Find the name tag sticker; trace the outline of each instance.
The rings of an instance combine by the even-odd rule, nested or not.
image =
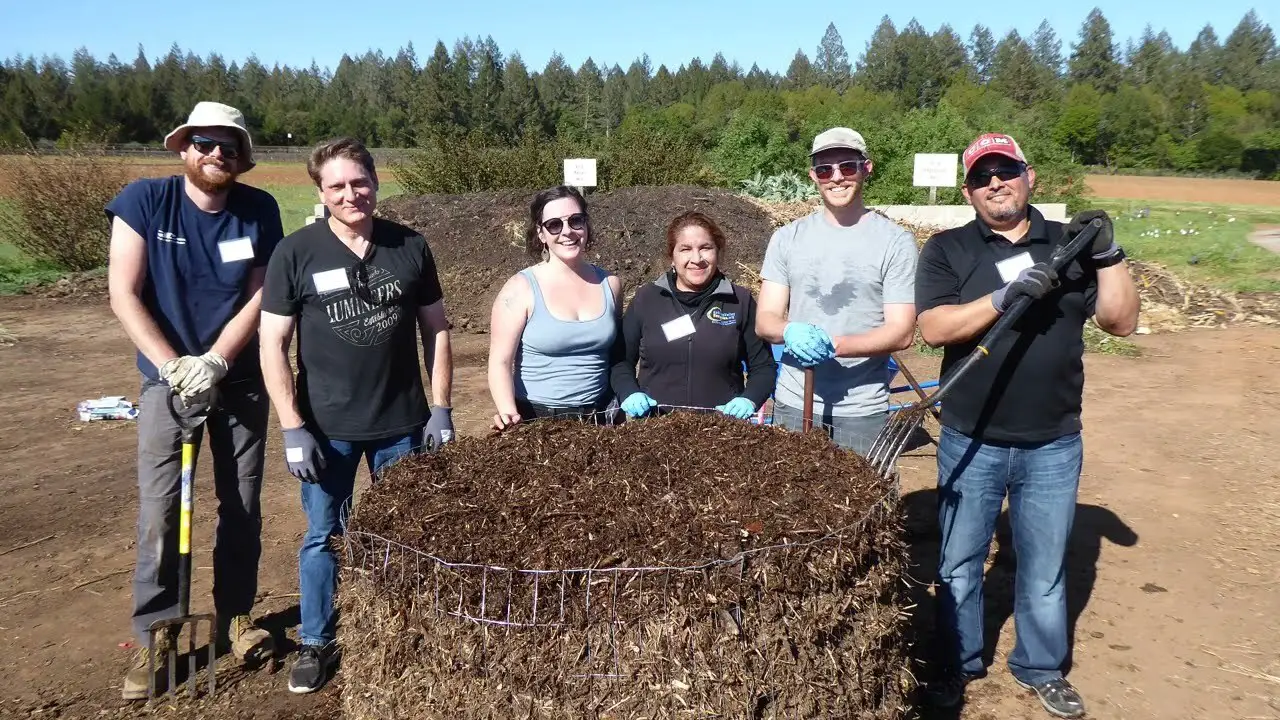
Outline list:
[[[247,237],[243,237],[234,239],[222,241],[218,243],[218,247],[222,262],[227,263],[236,262],[253,259],[254,255],[254,249],[251,238]]]
[[[695,329],[691,317],[686,314],[664,324],[661,326],[668,342],[685,337],[694,333]]]
[[[1010,257],[995,264],[1004,282],[1012,282],[1022,270],[1032,267],[1034,262],[1029,252],[1024,252],[1012,257]]]
[[[287,462],[294,463],[303,462],[304,457],[302,448],[286,448],[286,458]]]
[[[349,283],[346,270],[342,268],[313,273],[313,281],[317,294],[323,294],[329,292],[340,290],[345,290],[349,288]]]

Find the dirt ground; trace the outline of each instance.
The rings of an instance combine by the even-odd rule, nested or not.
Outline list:
[[[1143,357],[1089,356],[1085,411],[1086,461],[1071,552],[1069,590],[1075,627],[1073,679],[1096,718],[1198,718],[1203,720],[1280,717],[1280,472],[1280,418],[1267,410],[1280,398],[1280,329],[1240,328],[1137,337]],[[285,689],[288,660],[276,674],[220,668],[222,688],[213,705],[160,704],[147,711],[122,703],[118,690],[133,640],[128,619],[135,532],[135,434],[131,422],[81,424],[73,416],[76,401],[106,394],[137,396],[132,349],[103,302],[95,300],[0,297],[0,322],[17,340],[0,348],[0,529],[0,634],[8,650],[0,656],[0,717],[128,717],[335,718],[341,679],[314,696],[292,696]],[[296,554],[304,525],[295,481],[285,471],[277,432],[271,432],[263,494],[264,544],[258,613],[286,646],[298,620]],[[990,677],[970,686],[970,703],[954,717],[986,720],[1049,717],[1010,678],[1002,661],[1012,645],[1010,552],[1000,550],[987,579],[987,612],[991,633],[1000,633]],[[931,580],[937,549],[932,445],[903,460],[918,617],[928,637]],[[460,335],[455,419],[462,433],[481,433],[491,408],[484,382],[485,335]],[[194,610],[209,609],[212,500],[206,453],[197,472]],[[919,377],[936,377],[936,358],[905,356]]]
[[[1092,175],[1086,177],[1088,190],[1099,198],[1201,203],[1218,203],[1234,205],[1280,206],[1280,181],[1265,181],[1242,179]]]

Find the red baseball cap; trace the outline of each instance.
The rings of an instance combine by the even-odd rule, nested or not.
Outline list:
[[[1027,163],[1026,158],[1017,142],[1009,135],[997,133],[987,133],[979,136],[967,147],[962,156],[964,173],[966,176],[972,167],[980,158],[992,154],[1000,154],[1023,163]]]

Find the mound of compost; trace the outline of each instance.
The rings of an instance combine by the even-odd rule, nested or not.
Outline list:
[[[379,214],[413,228],[426,238],[436,260],[450,316],[457,329],[487,331],[492,302],[507,278],[536,261],[525,254],[523,235],[534,190],[505,190],[454,195],[395,196],[379,204]],[[631,187],[586,196],[596,241],[590,251],[592,262],[618,275],[628,296],[641,283],[651,281],[667,269],[665,231],[669,221],[682,212],[696,210],[705,213],[721,227],[728,243],[719,267],[736,282],[741,273],[738,263],[758,270],[775,224],[762,207],[726,190],[688,186],[657,187]]]
[[[903,718],[911,686],[903,592],[905,553],[895,494],[856,455],[835,447],[822,433],[793,433],[703,413],[679,413],[613,426],[539,420],[487,438],[463,438],[434,455],[408,458],[387,469],[357,505],[348,528],[338,600],[342,621],[344,715],[352,720],[426,718],[456,720],[620,718]]]
[[[535,421],[489,438],[462,438],[437,454],[414,456],[383,471],[380,483],[363,498],[352,527],[430,552],[450,562],[482,563],[517,568],[582,568],[700,562],[735,555],[749,536],[752,546],[809,541],[854,523],[885,495],[886,486],[860,456],[837,447],[820,433],[798,434],[711,414],[685,412],[610,427],[570,421]]]

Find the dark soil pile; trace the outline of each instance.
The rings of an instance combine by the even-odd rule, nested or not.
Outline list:
[[[483,331],[488,327],[491,305],[503,283],[512,275],[537,261],[525,254],[523,235],[534,190],[504,191],[452,195],[397,196],[379,204],[379,214],[415,229],[427,239],[438,266],[450,316],[457,329]],[[700,210],[719,224],[727,239],[726,253],[721,257],[720,268],[734,281],[743,277],[737,263],[758,270],[765,248],[776,225],[764,209],[738,195],[720,189],[687,186],[631,187],[586,196],[596,241],[590,252],[594,263],[620,276],[627,296],[641,283],[652,281],[670,265],[665,257],[665,228],[673,217],[688,210]]]
[[[818,717],[901,718],[910,686],[901,589],[905,556],[894,493],[857,456],[834,446],[820,433],[798,434],[701,413],[679,413],[613,427],[540,420],[489,438],[464,438],[435,455],[401,460],[362,498],[350,521],[339,601],[343,619],[344,709],[348,718],[555,718]]]

